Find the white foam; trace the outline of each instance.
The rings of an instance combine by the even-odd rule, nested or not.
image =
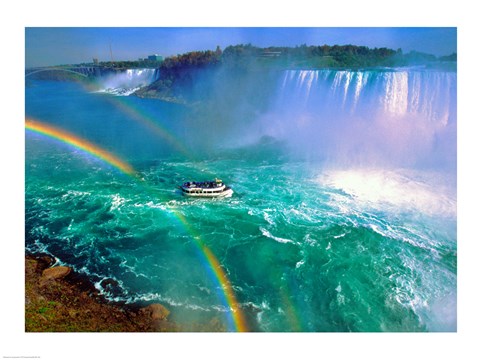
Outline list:
[[[305,264],[305,260],[303,259],[297,262],[295,268],[296,266],[296,270],[297,269]]]
[[[273,235],[267,230],[261,227],[260,228],[260,229],[263,235],[276,241],[282,243],[294,243],[294,241],[293,240],[277,237]]]
[[[213,310],[220,312],[230,312],[231,310],[224,306],[218,305],[204,306],[186,301],[179,301],[170,297],[161,294],[156,292],[150,292],[152,293],[139,294],[128,298],[127,303],[150,302],[159,302],[167,304],[172,307],[180,307],[192,310],[199,311],[210,312]]]
[[[266,211],[263,212],[263,217],[265,221],[266,221],[271,225],[275,225],[275,223],[272,219],[268,212]]]
[[[402,170],[366,169],[352,169],[350,170],[341,170],[327,171],[317,178],[318,183],[344,192],[349,197],[337,194],[332,195],[336,197],[335,202],[339,208],[343,206],[345,211],[350,211],[350,207],[345,204],[348,200],[382,210],[396,209],[395,210],[417,211],[427,215],[443,216],[456,218],[456,196],[454,187],[446,185],[446,181],[441,180],[442,174],[435,173],[429,174]]]
[[[288,211],[294,214],[299,217],[303,218],[308,221],[313,221],[313,218],[304,212],[297,210],[299,209],[292,208]]]
[[[165,210],[167,208],[165,205],[161,204],[157,204],[152,201],[150,201],[144,204],[142,203],[136,203],[132,206],[137,207],[144,207],[153,208],[157,208]]]
[[[62,196],[62,200],[64,200],[69,197],[75,197],[86,196],[90,196],[91,194],[91,192],[80,191],[74,190],[69,190],[63,195]]]
[[[69,225],[67,229],[69,231],[71,231],[73,223],[74,223],[74,219],[72,218]]]
[[[111,203],[110,211],[116,210],[124,204],[126,200],[118,194],[115,194],[111,196],[112,200],[112,205]]]

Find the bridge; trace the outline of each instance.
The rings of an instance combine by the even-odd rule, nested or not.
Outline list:
[[[84,73],[86,72],[82,70],[85,68],[68,68],[52,67],[48,67],[46,68],[40,68],[26,69],[25,72],[25,77],[27,77],[31,75],[46,71],[64,71],[78,75],[85,77],[88,77],[88,73]]]
[[[25,70],[25,77],[27,77],[37,73],[51,71],[59,71],[72,73],[87,78],[91,76],[97,76],[101,74],[101,68],[97,67],[90,67],[84,66],[82,67],[53,67],[31,68]]]

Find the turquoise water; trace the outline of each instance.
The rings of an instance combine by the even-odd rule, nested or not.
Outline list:
[[[298,91],[316,89],[328,95],[321,112],[334,117],[332,102],[348,104],[336,126],[342,128],[367,112],[362,96],[369,99],[368,108],[379,102],[380,116],[392,109],[374,97],[391,90],[379,90],[381,79],[370,85],[354,72],[347,87],[334,72],[308,80],[313,73],[291,72],[279,78],[279,96],[267,103],[272,110],[247,122],[230,134],[224,130],[217,144],[210,136],[205,144],[187,129],[195,128],[195,110],[158,101],[98,93],[71,83],[32,82],[26,89],[26,116],[62,128],[119,156],[134,167],[142,180],[125,175],[112,166],[80,150],[31,131],[26,131],[26,250],[48,252],[64,263],[87,275],[109,300],[133,303],[161,302],[171,310],[171,319],[188,331],[195,324],[220,323],[225,331],[234,331],[222,288],[197,245],[199,241],[208,247],[222,266],[250,331],[374,332],[379,331],[456,331],[456,187],[451,164],[440,164],[435,154],[456,151],[439,125],[444,117],[427,119],[431,129],[423,133],[436,138],[436,144],[412,166],[412,155],[394,146],[388,148],[390,161],[344,162],[348,149],[344,146],[334,153],[333,140],[317,148],[312,132],[324,127],[319,137],[334,139],[339,133],[338,128],[326,135],[325,118],[311,126],[319,99]],[[217,176],[233,188],[234,196],[224,199],[191,199],[182,196],[175,186],[189,180],[208,180]],[[386,151],[385,132],[369,136],[368,149],[353,140],[357,155]],[[293,121],[281,124],[279,119],[285,116],[285,88],[291,87],[287,117]],[[171,136],[163,138],[145,125],[151,120]],[[404,117],[413,113],[408,104],[397,103]],[[345,96],[340,100],[330,86],[336,81]],[[401,134],[414,146],[418,133]],[[303,114],[305,127],[292,126]],[[295,96],[312,101],[293,105]],[[350,87],[355,105],[348,105]],[[420,103],[416,117],[426,113]],[[444,73],[432,82],[444,81]],[[320,156],[311,159],[312,149]],[[420,90],[431,86],[422,82]]]

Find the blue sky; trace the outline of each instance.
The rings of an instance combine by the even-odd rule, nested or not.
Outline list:
[[[415,50],[437,55],[447,55],[457,51],[457,28],[426,27],[422,28],[404,27],[391,28],[345,27],[341,28],[325,27],[308,28],[292,27],[203,27],[165,28],[132,27],[25,27],[25,67],[91,62],[94,57],[102,61],[110,61],[110,45],[114,60],[134,60],[155,53],[165,56],[174,55],[196,50],[214,50],[218,44],[222,49],[229,45],[250,43],[259,47],[273,46],[320,45],[341,45],[350,44],[372,47],[386,47],[394,49],[402,48],[404,52]]]

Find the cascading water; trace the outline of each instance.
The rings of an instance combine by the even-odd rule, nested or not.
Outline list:
[[[106,92],[114,95],[125,96],[131,95],[134,92],[140,88],[149,85],[159,78],[159,69],[146,68],[144,69],[129,69],[106,75],[99,77],[97,81],[101,88],[100,92]]]
[[[389,164],[405,166],[430,165],[455,167],[456,155],[456,73],[414,69],[349,71],[323,70],[296,70],[286,71],[280,79],[276,99],[270,111],[264,117],[262,125],[265,133],[274,137],[288,140],[294,150],[310,157],[338,162],[368,164]]]

